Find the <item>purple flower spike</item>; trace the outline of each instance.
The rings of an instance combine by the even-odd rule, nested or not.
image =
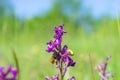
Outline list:
[[[54,76],[53,75],[53,80],[58,80],[59,79],[59,75],[58,74]]]
[[[52,52],[53,53],[51,58],[50,61],[52,64],[56,63],[56,68],[60,71],[60,75],[59,73],[60,76],[56,75],[52,77],[47,76],[45,79],[46,80],[59,80],[59,77],[60,77],[61,80],[63,80],[68,68],[70,67],[74,67],[76,63],[77,62],[74,62],[70,56],[72,56],[73,52],[68,49],[67,45],[64,45],[63,48],[61,42],[62,44],[62,37],[64,33],[67,33],[63,30],[64,26],[65,25],[60,25],[59,27],[55,27],[54,30],[55,34],[54,35],[54,39],[56,39],[52,41],[52,40],[48,42],[47,43],[47,50],[45,50],[49,53]],[[75,78],[73,77],[68,80],[75,80]]]

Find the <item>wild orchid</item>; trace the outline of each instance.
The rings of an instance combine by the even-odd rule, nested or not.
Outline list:
[[[63,30],[64,26],[65,25],[60,25],[59,27],[55,27],[54,30],[55,33],[53,37],[54,37],[54,41],[52,40],[51,39],[48,43],[47,41],[47,50],[45,50],[49,53],[53,53],[51,58],[50,61],[52,63],[56,63],[56,65],[60,73],[52,77],[48,76],[44,79],[46,80],[63,80],[68,68],[70,67],[74,67],[76,63],[77,62],[74,62],[70,56],[74,54],[73,53],[71,50],[69,50],[67,45],[64,45],[62,48],[62,36],[66,33],[68,33]],[[68,79],[69,80],[75,80],[75,77],[74,76]]]

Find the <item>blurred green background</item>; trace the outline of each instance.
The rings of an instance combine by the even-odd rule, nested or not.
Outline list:
[[[30,0],[23,1],[25,0],[17,0],[19,1],[11,0],[0,0],[0,66],[6,66],[10,63],[12,63],[15,67],[15,61],[14,61],[12,53],[11,48],[14,48],[17,54],[18,60],[19,60],[20,70],[20,75],[21,79],[19,80],[44,80],[45,76],[49,75],[51,76],[57,73],[57,71],[55,65],[51,64],[49,61],[51,55],[44,51],[47,49],[46,42],[52,39],[53,39],[53,33],[54,35],[53,29],[55,26],[59,26],[61,24],[65,24],[65,29],[68,33],[64,35],[63,40],[63,44],[64,44],[68,45],[70,49],[74,52],[75,55],[73,57],[74,59],[77,63],[75,67],[76,68],[69,68],[69,74],[68,72],[66,77],[70,77],[68,76],[73,75],[76,77],[76,80],[92,80],[92,76],[89,57],[89,53],[91,54],[93,66],[94,66],[104,60],[107,55],[111,55],[113,59],[111,59],[108,67],[107,68],[108,71],[114,72],[115,75],[114,80],[119,80],[120,78],[120,74],[119,70],[120,64],[119,65],[120,49],[120,23],[119,19],[120,19],[119,15],[120,11],[119,6],[117,6],[113,9],[106,5],[110,5],[114,2],[107,3],[103,2],[99,3],[101,1],[98,1],[98,3],[93,2],[96,0],[85,0],[87,5],[82,5],[85,4],[83,0],[37,0],[34,1]],[[99,14],[99,10],[101,10],[100,6],[108,7],[108,10],[104,10],[107,12],[105,14],[103,10],[103,14]],[[99,75],[98,77],[98,72],[94,71],[94,74],[95,80],[100,80]],[[88,5],[91,1],[93,1],[92,5],[95,5],[92,7],[97,9],[93,11],[92,10]],[[110,12],[114,12],[115,14],[110,13]],[[103,3],[107,6],[102,5]],[[96,14],[93,13],[96,12]]]

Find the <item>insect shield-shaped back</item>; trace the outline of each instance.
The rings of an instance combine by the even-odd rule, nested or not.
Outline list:
[[[54,64],[55,62],[55,60],[52,56],[50,59],[50,63]]]
[[[56,60],[60,60],[60,57],[59,52],[54,52],[51,58],[50,57],[50,61],[53,65],[54,64]]]
[[[72,56],[74,55],[74,54],[72,50],[68,49],[67,51],[71,57]]]

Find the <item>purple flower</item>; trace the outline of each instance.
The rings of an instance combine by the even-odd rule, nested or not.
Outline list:
[[[68,48],[67,45],[64,45],[64,46],[61,51],[61,54],[65,54],[65,52],[66,52]]]
[[[51,41],[47,42],[47,46],[48,46],[46,51],[49,52],[53,52],[55,47],[54,43],[51,39]]]
[[[63,30],[64,26],[63,24],[58,27],[55,27],[54,30],[55,31],[54,38],[57,39],[61,38],[64,33],[67,33]]]
[[[67,65],[66,62],[63,70],[63,76],[66,74],[67,68],[71,66],[74,67],[76,63],[77,62],[75,62],[69,57],[66,58]]]
[[[46,76],[45,80],[59,80],[59,75],[57,73],[57,75],[50,77],[51,76]]]
[[[106,61],[109,61],[111,58],[111,56],[107,56],[106,59]]]
[[[75,66],[75,62],[70,58],[70,52],[67,50],[68,48],[65,44],[63,48],[61,51],[61,58],[64,63],[67,62],[67,64],[68,62],[67,67],[71,66]]]
[[[60,39],[56,39],[54,42],[55,47],[56,46],[60,46],[62,42],[62,38],[58,38]]]
[[[75,77],[74,76],[68,79],[69,80],[75,80]]]
[[[109,80],[109,76],[113,76],[113,73],[109,72],[106,71],[107,66],[109,59],[110,61],[111,56],[107,56],[106,61],[101,63],[100,65],[95,66],[95,69],[99,71],[99,76],[100,76],[102,80]]]
[[[68,64],[67,66],[69,67],[70,66],[74,67],[76,63],[77,62],[75,62],[69,57],[67,58]]]
[[[7,71],[4,70],[4,67],[0,67],[0,80],[16,80],[17,74],[17,69],[13,68],[12,67],[11,63],[8,67]],[[8,79],[8,75],[11,75],[10,79],[9,77]]]

